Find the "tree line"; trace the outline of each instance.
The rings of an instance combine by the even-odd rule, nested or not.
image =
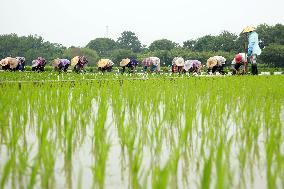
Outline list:
[[[66,58],[70,59],[77,55],[84,55],[88,57],[89,61],[89,65],[94,66],[100,58],[111,58],[115,64],[119,65],[120,60],[126,57],[131,57],[136,58],[140,61],[147,56],[156,56],[160,58],[163,65],[167,66],[171,64],[172,59],[176,56],[181,56],[187,59],[198,59],[204,63],[210,56],[219,55],[223,56],[230,61],[233,59],[234,55],[240,52],[244,52],[247,42],[245,35],[232,33],[228,31],[223,31],[217,35],[206,35],[196,39],[191,39],[184,41],[182,45],[167,39],[161,39],[153,41],[149,46],[143,45],[136,34],[131,31],[123,31],[117,41],[109,38],[97,38],[92,40],[84,47],[73,47],[67,48],[60,44],[47,42],[41,37],[36,35],[22,36],[20,37],[15,34],[0,35],[0,57],[3,58],[7,56],[22,56],[26,57],[27,63],[30,64],[32,60],[39,56],[45,57],[49,62],[58,57]],[[278,24],[271,26],[266,24],[262,24],[257,26],[256,30],[262,43],[263,48],[262,53],[259,57],[259,63],[263,63],[270,67],[284,67],[284,25]]]

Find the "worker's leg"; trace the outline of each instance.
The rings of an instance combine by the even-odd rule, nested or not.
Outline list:
[[[151,73],[152,72],[156,71],[157,67],[156,65],[152,65],[151,69]]]
[[[143,71],[146,72],[147,70],[147,66],[144,66]]]
[[[258,55],[254,54],[250,57],[250,59],[252,66],[252,74],[254,75],[258,75],[257,62],[257,56]]]
[[[236,64],[234,65],[232,71],[233,69],[233,74],[237,74],[235,73],[239,72],[239,69],[241,65],[242,64]]]
[[[218,66],[218,71],[220,74],[224,74],[224,66],[223,68],[224,64],[220,64],[222,65]]]
[[[125,66],[123,66],[121,70],[121,73],[122,75],[125,71]]]
[[[112,70],[112,66],[108,66],[110,67],[107,67],[107,72],[111,72]]]
[[[212,73],[215,73],[217,71],[218,67],[219,66],[214,66],[212,69]]]
[[[181,74],[182,72],[182,70],[183,66],[178,66],[178,73]]]
[[[135,67],[134,66],[130,66],[129,69],[129,73],[134,73],[134,72]]]

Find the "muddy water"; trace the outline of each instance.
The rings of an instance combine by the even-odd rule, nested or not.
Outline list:
[[[86,135],[80,145],[76,147],[72,155],[72,160],[69,164],[65,159],[64,154],[59,151],[55,154],[56,163],[54,168],[55,188],[94,188],[92,167],[96,163],[92,153],[93,131],[92,123],[96,118],[94,115],[86,128]],[[105,188],[131,188],[131,181],[128,179],[131,178],[129,157],[126,151],[122,152],[122,148],[119,137],[115,121],[113,118],[114,113],[111,107],[111,102],[109,102],[110,106],[107,113],[106,129],[107,133],[107,138],[100,139],[110,141],[110,146],[107,159],[104,184]],[[248,164],[243,173],[239,168],[238,154],[240,151],[240,144],[237,140],[231,146],[229,162],[233,179],[231,184],[232,188],[266,188],[266,173],[265,168],[264,143],[265,137],[262,132],[258,137],[258,141],[260,157],[257,162]],[[192,138],[185,153],[189,153],[190,162],[185,162],[181,156],[178,162],[176,186],[179,188],[200,188],[199,182],[202,175],[202,159],[199,154],[202,143],[202,136],[203,132],[201,127],[202,117],[201,112],[197,112],[196,118],[194,122],[195,127],[192,133]],[[152,150],[148,145],[144,146],[141,161],[141,168],[139,171],[140,177],[146,180],[146,187],[151,188],[152,179],[151,174],[153,163],[153,158],[157,158],[161,168],[164,167],[171,156],[171,147],[166,137],[162,143],[161,152],[157,157],[153,157]],[[38,139],[34,130],[27,125],[25,134],[27,141],[27,146],[31,147],[29,153],[31,163],[34,156],[36,156],[38,149]],[[235,124],[232,117],[225,122],[227,123],[222,130],[227,133],[227,138],[233,138],[239,131],[238,125]],[[0,150],[2,168],[9,156],[5,145],[1,145]],[[92,102],[92,114],[97,115],[97,111],[98,103],[94,99]],[[178,132],[176,128],[172,129],[173,139],[177,141]],[[212,184],[217,183],[213,176],[217,174],[212,171]],[[11,182],[8,182],[5,188],[11,188]],[[280,118],[283,120],[284,109],[282,109]],[[153,133],[152,125],[149,125],[149,131]],[[182,129],[186,121],[181,121]],[[205,154],[209,153],[209,149],[205,149]],[[41,187],[38,181],[35,187]],[[249,178],[242,183],[241,180],[245,178]],[[142,180],[140,180],[140,184],[145,186]],[[159,108],[163,108],[162,103]],[[185,119],[184,115],[180,116]],[[164,117],[162,112],[161,117]]]

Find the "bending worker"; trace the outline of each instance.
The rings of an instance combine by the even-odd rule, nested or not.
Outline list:
[[[226,59],[224,57],[220,56],[213,56],[215,57],[210,57],[207,61],[208,74],[211,70],[212,74],[213,74],[217,72],[221,73],[219,74],[224,74],[223,66],[225,65],[226,61]]]
[[[242,66],[246,66],[247,64],[247,58],[245,53],[241,53],[237,54],[234,58],[232,62],[232,74],[234,75],[238,73],[240,73],[240,67]],[[244,74],[244,72],[241,73]]]

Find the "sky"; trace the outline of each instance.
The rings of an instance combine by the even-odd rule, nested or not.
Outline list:
[[[278,23],[284,24],[284,1],[282,0],[219,0],[175,0],[171,1],[167,0],[1,0],[0,5],[1,12],[0,19],[0,34],[6,34],[15,33],[20,36],[35,35],[35,34],[43,37],[45,41],[49,41],[55,43],[59,43],[65,46],[85,46],[90,40],[101,37],[108,37],[116,40],[123,31],[133,31],[139,39],[144,45],[148,45],[155,40],[162,39],[168,39],[181,44],[186,40],[198,38],[208,34],[213,35],[217,35],[224,30],[239,34],[245,26],[250,25],[256,26],[263,23],[274,25]]]

